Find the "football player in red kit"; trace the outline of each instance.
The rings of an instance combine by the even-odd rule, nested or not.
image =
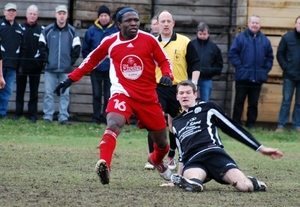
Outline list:
[[[107,117],[107,126],[100,142],[99,149],[99,160],[96,165],[95,169],[100,178],[101,184],[108,184],[111,167],[112,156],[115,148],[117,138],[125,124],[129,122],[130,117],[134,113],[138,120],[138,128],[146,128],[149,132],[154,142],[154,151],[148,157],[149,162],[153,164],[160,174],[166,180],[170,180],[171,172],[163,161],[163,159],[169,150],[169,145],[166,138],[166,124],[162,109],[157,97],[156,88],[155,70],[157,65],[161,68],[162,76],[160,83],[166,87],[171,87],[173,78],[171,63],[157,40],[150,34],[139,30],[140,21],[139,14],[135,9],[128,7],[122,7],[117,10],[114,16],[115,21],[120,31],[103,39],[99,46],[86,57],[78,68],[69,74],[67,79],[58,85],[55,92],[59,95],[74,82],[78,81],[86,74],[90,72],[108,56],[110,60],[111,95],[106,109]]]

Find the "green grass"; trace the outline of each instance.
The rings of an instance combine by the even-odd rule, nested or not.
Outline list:
[[[262,128],[256,129],[253,133],[265,146],[277,147],[285,153],[284,157],[279,160],[273,160],[256,152],[221,133],[226,150],[236,161],[241,169],[248,175],[254,176],[266,182],[269,188],[268,192],[256,193],[240,193],[230,186],[217,184],[213,180],[205,185],[205,191],[201,193],[190,193],[175,187],[163,188],[158,185],[164,182],[155,171],[147,171],[143,169],[147,156],[147,142],[145,130],[139,130],[133,126],[126,126],[119,137],[113,160],[110,185],[102,186],[94,172],[94,166],[98,158],[98,144],[105,127],[86,123],[79,123],[69,126],[63,126],[55,122],[51,124],[40,121],[35,124],[30,123],[23,118],[17,121],[9,120],[0,120],[0,206],[164,206],[272,206],[299,206],[300,185],[298,174],[300,167],[299,134],[293,131],[277,134],[270,130]]]

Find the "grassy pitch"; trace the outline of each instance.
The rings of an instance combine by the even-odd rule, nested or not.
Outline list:
[[[252,132],[264,146],[277,147],[285,153],[284,157],[279,160],[273,160],[256,152],[221,133],[226,151],[235,159],[242,171],[263,181],[268,185],[268,191],[256,193],[239,193],[233,187],[219,184],[213,181],[206,184],[203,193],[190,193],[176,187],[158,187],[166,181],[161,179],[157,172],[144,170],[144,165],[147,160],[147,135],[145,130],[139,130],[133,126],[126,126],[118,139],[112,165],[111,180],[109,185],[102,186],[94,170],[94,166],[98,159],[98,144],[105,127],[86,123],[76,123],[70,126],[63,126],[55,122],[50,124],[39,121],[35,124],[29,123],[24,118],[17,121],[9,120],[0,120],[0,206],[115,206],[160,206],[164,207],[173,206],[264,206],[300,206],[300,184],[299,180],[300,164],[300,144],[299,133],[288,131],[277,135],[273,131],[261,128]]]

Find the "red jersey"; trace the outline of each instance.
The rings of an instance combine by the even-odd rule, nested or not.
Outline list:
[[[173,80],[171,62],[157,40],[150,34],[139,30],[135,38],[129,40],[125,40],[121,37],[120,32],[111,35],[103,39],[99,46],[88,55],[83,61],[80,66],[67,76],[74,81],[78,81],[86,74],[90,72],[108,56],[110,59],[110,80],[112,85],[111,88],[111,97],[115,94],[123,94],[136,100],[142,102],[157,101],[155,72],[156,66],[160,67],[163,75],[168,76]]]

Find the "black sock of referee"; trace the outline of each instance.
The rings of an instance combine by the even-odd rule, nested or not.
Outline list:
[[[177,148],[175,135],[169,131],[169,135],[170,149],[168,155],[169,158],[174,158],[175,154],[175,152],[176,148]]]

